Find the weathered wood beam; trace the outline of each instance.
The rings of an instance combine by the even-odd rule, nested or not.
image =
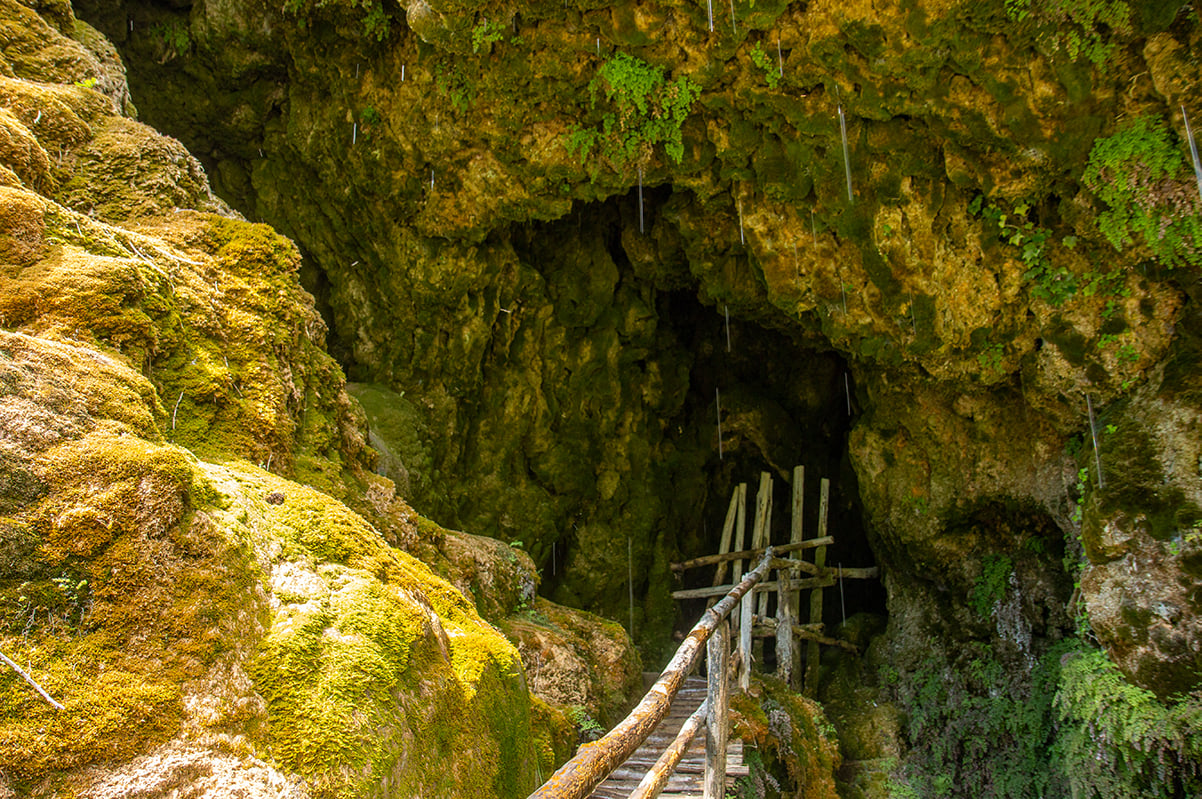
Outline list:
[[[793,469],[792,492],[791,533],[790,544],[798,544],[804,541],[804,500],[805,468],[801,464]],[[790,687],[794,688],[793,682],[800,677],[801,670],[801,656],[800,647],[793,647],[790,640]],[[789,591],[787,599],[791,620],[800,618],[800,590]],[[790,559],[802,564],[800,549],[790,553]]]
[[[810,637],[807,649],[806,667],[803,688],[806,697],[816,699],[820,656],[819,642]],[[826,535],[829,505],[829,479],[823,478],[820,482],[820,495],[818,533],[820,537]],[[823,591],[820,589],[811,591],[810,604],[810,623],[821,623],[823,614]],[[826,547],[820,547],[815,550],[815,565],[821,570],[825,565]]]
[[[833,577],[837,579],[841,576],[846,579],[880,579],[880,567],[820,567],[806,561],[789,559],[774,559],[772,569],[791,569],[797,571],[803,571],[811,575]]]
[[[737,485],[732,494],[722,531],[720,542],[719,554],[726,554],[730,552],[732,539],[740,496],[740,489]],[[714,576],[712,584],[717,585],[724,581],[728,565],[728,561],[723,561],[719,564]]]
[[[692,589],[684,589],[672,592],[672,598],[678,600],[707,598],[713,596],[720,596],[729,591],[733,586],[725,585],[726,586],[707,587]],[[830,587],[836,584],[836,577],[829,572],[824,576],[793,581],[793,588],[801,590]],[[753,590],[754,594],[766,591],[776,591],[780,588],[777,580],[758,583]]]
[[[755,568],[719,602],[707,611],[686,637],[657,681],[631,713],[598,741],[583,745],[574,757],[558,769],[529,799],[584,799],[613,771],[625,761],[668,714],[672,700],[699,657],[703,647],[719,624],[766,573],[775,553],[770,547]]]
[[[855,654],[859,653],[858,648],[851,643],[824,635],[819,631],[813,629],[814,625],[806,625],[792,624],[793,632],[796,637],[828,646],[835,646]],[[752,628],[754,636],[767,638],[778,636],[778,626],[776,620],[771,618],[758,621]]]
[[[725,561],[735,561],[762,556],[764,549],[752,549],[736,551],[723,554],[704,556],[681,562],[670,563],[670,567],[675,573],[698,567],[716,564]],[[797,543],[778,546],[773,548],[774,553],[783,554],[797,550],[808,549],[834,544],[834,538],[827,536]],[[741,539],[736,537],[736,546],[742,546]]]
[[[707,644],[707,698],[708,710],[706,718],[706,759],[703,792],[703,799],[725,799],[726,789],[727,736],[729,705],[729,680],[730,628],[729,620],[724,619],[718,626]]]

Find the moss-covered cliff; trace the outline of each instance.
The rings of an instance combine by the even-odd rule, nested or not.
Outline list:
[[[889,615],[865,662],[843,663],[831,684],[832,720],[854,747],[855,790],[883,790],[881,774],[920,794],[1187,793],[1197,790],[1200,587],[1197,563],[1200,475],[1196,343],[1201,204],[1185,124],[1196,119],[1198,11],[1186,2],[948,2],[640,3],[366,2],[212,3],[188,4],[81,3],[82,12],[123,50],[138,108],[203,160],[225,200],[293,237],[308,258],[302,276],[330,327],[330,349],[356,381],[382,469],[423,514],[516,544],[531,554],[550,596],[625,621],[629,612],[647,653],[663,651],[675,622],[668,561],[712,550],[730,486],[762,469],[785,475],[795,462],[835,481],[836,559],[884,566],[887,609],[867,595],[850,602]],[[230,392],[211,363],[193,383],[169,386],[162,405]],[[33,181],[49,173],[49,154],[22,167]],[[855,706],[888,699],[896,714],[855,711]],[[950,718],[964,721],[937,741],[929,733]],[[279,420],[271,435],[311,441]],[[866,717],[892,734],[862,737]],[[260,432],[256,461],[275,451]],[[79,136],[65,114],[57,136]],[[528,651],[549,639],[532,631]]]
[[[134,120],[120,60],[101,34],[74,18],[70,5],[0,2],[0,355],[0,648],[63,706],[55,709],[7,665],[0,674],[0,796],[164,796],[183,789],[193,796],[524,796],[570,754],[576,733],[563,704],[603,717],[614,713],[638,678],[639,660],[623,631],[580,612],[548,606],[563,627],[555,651],[571,652],[593,672],[595,691],[569,702],[530,683],[555,680],[558,664],[524,663],[518,647],[489,622],[527,624],[538,577],[529,558],[498,542],[443,529],[414,513],[387,479],[372,474],[362,415],[338,366],[325,350],[325,325],[299,281],[299,250],[269,227],[245,221],[212,195],[200,165],[179,143]]]

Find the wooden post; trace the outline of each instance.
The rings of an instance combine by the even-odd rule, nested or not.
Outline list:
[[[805,696],[816,699],[818,691],[820,648],[818,641],[810,640],[807,645],[807,657],[804,690]],[[829,479],[823,478],[820,483],[820,498],[818,528],[818,536],[825,536],[827,531],[829,500]],[[810,611],[810,624],[821,623],[823,614],[823,588],[816,588],[811,592]],[[815,565],[820,569],[825,567],[826,547],[820,547],[815,550]]]
[[[754,602],[753,595],[749,592],[742,597],[740,605],[739,628],[739,645],[740,661],[739,682],[741,691],[749,690],[752,661],[752,634]]]
[[[791,587],[791,569],[779,569],[778,574],[778,582],[780,587],[778,595],[778,613],[776,635],[776,651],[778,676],[786,685],[791,686],[794,672],[793,612],[791,605],[796,593]]]
[[[743,551],[745,544],[746,488],[746,483],[740,483],[737,488],[738,494],[738,502],[736,518],[735,551]],[[733,582],[737,584],[741,579],[743,571],[743,564],[741,559],[734,562]]]
[[[739,488],[737,485],[732,494],[722,531],[719,553],[720,555],[729,553],[740,494]],[[725,560],[718,564],[712,585],[722,585],[728,569],[728,564]]]
[[[803,512],[804,508],[804,480],[805,468],[801,465],[797,465],[793,471],[791,527],[791,535],[790,544],[800,544],[804,538]],[[790,678],[794,680],[801,675],[801,655],[800,646],[793,646],[790,640],[791,667],[790,672]],[[789,593],[789,610],[791,619],[800,619],[800,590],[794,590]],[[800,551],[794,551],[791,557],[795,559],[801,559]]]
[[[756,514],[753,532],[753,548],[758,549],[769,546],[772,505],[772,478],[768,472],[762,472],[756,505]],[[762,616],[766,615],[768,602],[768,593],[762,593],[758,602],[757,613]]]
[[[747,483],[739,483],[736,490],[737,496],[737,502],[735,528],[735,551],[742,551],[745,544],[746,506],[746,499]],[[735,584],[739,583],[743,570],[743,564],[742,559],[734,560],[733,569],[733,580]],[[749,668],[750,647],[744,652],[740,652],[744,656],[741,662],[740,669]],[[739,632],[741,642],[742,640],[742,614],[741,609],[737,623]]]
[[[753,548],[768,547],[772,497],[772,478],[768,472],[762,472],[756,503],[756,513],[753,530]],[[769,598],[768,592],[761,592],[755,603],[755,613],[761,616],[766,616]],[[763,639],[752,639],[752,657],[755,662],[762,663],[764,644]]]
[[[704,799],[725,799],[727,732],[729,693],[728,673],[729,665],[729,623],[724,620],[717,627],[707,644],[707,699],[708,709],[706,723],[706,763],[704,781]]]

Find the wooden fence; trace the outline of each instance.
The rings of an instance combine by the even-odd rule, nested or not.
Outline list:
[[[823,622],[824,589],[838,585],[842,579],[875,579],[880,576],[877,567],[862,568],[826,567],[827,548],[836,540],[828,532],[830,480],[823,478],[820,482],[817,534],[813,539],[804,539],[804,467],[798,465],[793,472],[789,543],[774,547],[774,553],[790,557],[774,559],[770,567],[777,571],[777,581],[760,581],[753,590],[758,595],[753,616],[740,619],[738,634],[756,661],[762,660],[760,643],[750,644],[754,639],[775,638],[776,644],[777,674],[783,680],[793,685],[800,674],[801,653],[798,639],[807,641],[804,682],[805,695],[816,697],[821,645],[835,646],[855,652],[855,647],[849,643],[826,635]],[[750,548],[746,548],[746,525],[747,485],[741,482],[732,494],[719,544],[719,553],[672,564],[672,569],[679,574],[691,569],[717,564],[711,587],[680,590],[672,593],[676,600],[716,597],[725,594],[731,587],[724,583],[729,565],[733,564],[733,580],[738,581],[745,561],[761,556],[770,544],[773,486],[771,474],[763,472],[757,493]],[[809,590],[808,624],[799,623],[801,612],[801,592]],[[767,615],[772,592],[777,594],[775,618]],[[746,688],[749,671],[741,671],[742,687]],[[813,562],[804,560],[804,551],[814,551]]]

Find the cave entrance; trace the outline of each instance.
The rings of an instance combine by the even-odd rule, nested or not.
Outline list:
[[[769,474],[773,488],[770,543],[784,544],[790,541],[793,467],[804,466],[803,538],[815,538],[818,528],[820,480],[830,480],[827,531],[836,540],[827,549],[827,566],[863,567],[877,564],[863,526],[858,483],[847,454],[847,440],[856,415],[853,378],[845,361],[834,351],[818,349],[796,336],[733,315],[727,322],[728,309],[703,306],[691,292],[670,292],[661,297],[662,317],[685,329],[693,359],[687,417],[695,428],[712,431],[712,448],[704,464],[705,502],[680,521],[679,549],[682,560],[718,553],[723,524],[733,492],[739,483],[747,483],[746,548],[750,548],[756,496],[761,474]],[[828,592],[823,617],[828,632],[861,611],[885,615],[885,587],[877,580],[845,580],[841,591]],[[706,600],[684,600],[679,603],[675,632],[687,632],[705,610]],[[683,572],[675,588],[701,588],[712,584],[714,566]],[[721,415],[721,452],[717,451],[719,410]],[[772,648],[769,644],[766,656],[770,665]]]
[[[790,533],[791,478],[794,466],[804,465],[807,485],[804,512],[807,538],[817,527],[819,479],[831,482],[828,527],[836,542],[827,552],[828,565],[871,566],[876,564],[863,527],[858,485],[847,454],[847,439],[856,416],[854,376],[843,358],[819,335],[789,319],[762,299],[758,306],[744,298],[740,306],[713,299],[724,287],[712,285],[713,274],[689,263],[691,232],[675,222],[689,213],[690,194],[666,186],[646,186],[641,201],[637,190],[596,203],[579,203],[559,220],[522,225],[512,231],[513,247],[521,262],[535,268],[561,300],[555,312],[572,325],[604,325],[606,319],[631,315],[622,298],[637,298],[638,311],[655,330],[634,339],[620,333],[625,351],[639,350],[628,369],[635,374],[675,375],[677,398],[652,408],[655,424],[647,424],[650,473],[630,475],[657,491],[653,540],[640,552],[637,538],[629,556],[625,536],[615,536],[609,568],[623,571],[601,612],[632,627],[650,660],[672,650],[666,634],[686,632],[705,609],[705,602],[664,602],[673,589],[709,586],[713,569],[692,571],[675,581],[666,563],[716,553],[731,493],[740,482],[747,482],[752,505],[762,471],[773,476],[774,494],[771,542],[788,542]],[[587,549],[578,538],[569,535],[542,559],[542,593],[568,605],[584,598],[572,578],[574,553]],[[825,603],[827,631],[858,612],[885,613],[885,591],[878,581],[846,581],[841,599],[837,592]],[[735,252],[742,275],[754,273],[746,253]],[[613,310],[594,308],[602,292]],[[611,274],[601,293],[596,286],[600,275]],[[575,568],[591,568],[578,557]],[[635,596],[628,613],[627,591]],[[607,554],[594,549],[594,562]]]

